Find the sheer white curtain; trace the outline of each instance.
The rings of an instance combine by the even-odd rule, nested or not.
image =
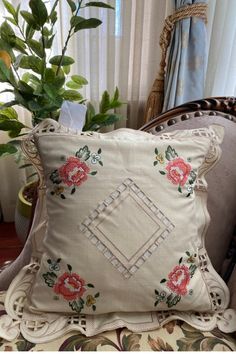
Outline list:
[[[236,0],[209,0],[208,19],[208,35],[209,41],[208,64],[205,87],[205,97],[214,96],[236,96],[236,21],[235,17],[236,11]]]
[[[119,110],[126,117],[116,127],[126,126],[134,128],[140,127],[143,123],[143,116],[146,99],[157,72],[160,59],[159,38],[165,17],[170,14],[172,0],[108,0],[107,2],[115,7],[116,11],[96,8],[87,8],[82,10],[81,15],[87,18],[92,17],[100,18],[104,23],[97,29],[81,31],[73,37],[68,49],[68,54],[75,59],[71,74],[79,74],[86,77],[89,82],[82,93],[89,100],[96,104],[105,89],[112,93],[117,85],[121,95],[122,101],[128,103]],[[24,173],[17,168],[11,156],[0,160],[0,202],[5,220],[13,220],[16,195],[17,191],[24,180]],[[59,54],[65,41],[70,19],[70,10],[66,0],[59,0],[59,18],[54,46],[52,54]],[[28,0],[11,0],[14,5],[21,3],[21,7],[27,8]],[[0,3],[0,22],[5,14],[1,0]],[[22,108],[20,116],[23,121],[29,117]],[[49,9],[55,1],[51,0],[47,4]],[[7,138],[1,134],[0,141]]]

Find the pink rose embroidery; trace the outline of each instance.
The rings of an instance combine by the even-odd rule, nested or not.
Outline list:
[[[69,157],[64,165],[60,167],[58,171],[61,178],[64,183],[69,186],[75,185],[78,186],[82,183],[87,180],[88,176],[87,175],[90,171],[90,169],[85,162],[81,162],[79,158],[75,157]]]
[[[191,171],[191,166],[182,159],[183,158],[178,157],[171,161],[170,161],[166,167],[167,172],[167,177],[172,183],[177,185],[184,186],[187,181],[188,178]]]
[[[57,282],[54,286],[53,289],[55,293],[61,295],[68,301],[77,300],[75,299],[81,298],[86,290],[84,286],[85,282],[80,276],[75,273],[70,273],[66,272],[61,276],[59,277]]]
[[[172,272],[169,273],[168,277],[169,279],[167,283],[167,287],[177,294],[180,295],[186,295],[187,293],[187,285],[189,284],[190,280],[190,274],[189,269],[187,266],[183,265],[179,266],[175,266],[175,267]]]

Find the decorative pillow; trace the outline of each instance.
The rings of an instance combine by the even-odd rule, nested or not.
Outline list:
[[[0,335],[4,336],[19,321],[22,335],[32,342],[48,341],[74,328],[89,336],[107,330],[125,326],[134,331],[154,329],[175,318],[179,318],[202,330],[209,330],[217,326],[222,330],[228,332],[235,330],[235,311],[227,309],[229,301],[229,292],[224,282],[212,267],[204,246],[204,238],[209,222],[206,206],[206,194],[207,186],[204,176],[220,158],[219,144],[222,140],[223,132],[220,126],[183,131],[177,131],[157,136],[142,132],[124,129],[104,134],[92,132],[86,133],[74,132],[49,119],[36,128],[28,143],[33,139],[41,158],[46,187],[46,200],[48,219],[47,231],[42,245],[33,244],[33,261],[19,273],[8,290],[5,304],[8,315],[13,321]]]

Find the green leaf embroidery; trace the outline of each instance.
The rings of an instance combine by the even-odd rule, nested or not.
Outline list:
[[[170,294],[167,298],[167,304],[169,308],[174,306],[181,300],[181,296],[179,295],[175,295],[175,296],[172,294]]]
[[[73,302],[69,302],[69,306],[70,306],[72,310],[78,313],[82,312],[81,311],[84,307],[84,302],[80,297],[80,299],[76,301],[75,299]]]
[[[72,269],[72,266],[69,264],[67,264],[68,269],[71,273]]]
[[[178,190],[181,194],[182,192],[182,190],[180,186],[179,185]]]
[[[77,151],[75,155],[77,156],[75,157],[81,158],[86,161],[87,160],[90,158],[90,151],[87,145],[83,146],[85,147],[79,149],[79,151]]]
[[[101,148],[99,148],[97,153],[100,154],[101,154],[102,151]]]
[[[166,281],[165,277],[164,279],[161,280],[160,283],[165,283]]]
[[[74,186],[71,191],[71,194],[74,194],[76,190],[76,188]]]
[[[167,148],[166,152],[165,153],[166,159],[170,161],[171,160],[175,158],[176,157],[178,157],[178,155],[174,148],[173,148],[169,145]]]
[[[154,161],[153,164],[155,167],[158,163],[158,161]]]
[[[179,264],[181,264],[181,263],[183,259],[183,258],[182,256],[179,260]]]
[[[101,295],[100,294],[99,292],[95,294],[94,297],[97,298]]]
[[[89,174],[93,176],[97,174],[97,171],[93,171]]]
[[[92,288],[94,288],[94,285],[90,283],[89,284],[88,282],[87,287]]]
[[[167,174],[163,171],[160,171],[158,172],[162,175],[163,175]]]
[[[92,307],[93,311],[96,311],[96,306],[94,304]]]
[[[53,272],[48,272],[42,275],[45,281],[45,282],[49,287],[53,287],[55,284],[56,278],[57,280],[57,275]]]
[[[155,148],[155,154],[158,155],[158,150],[159,149]]]

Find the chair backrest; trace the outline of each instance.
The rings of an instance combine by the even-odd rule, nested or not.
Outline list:
[[[208,184],[208,210],[211,217],[211,222],[206,237],[206,247],[210,258],[215,269],[220,272],[224,260],[233,234],[233,229],[236,222],[236,123],[236,98],[223,98],[212,98],[190,102],[170,110],[160,115],[142,127],[141,130],[156,134],[180,129],[191,129],[203,127],[213,124],[219,124],[225,128],[225,136],[222,145],[222,155],[220,161],[206,177]]]

